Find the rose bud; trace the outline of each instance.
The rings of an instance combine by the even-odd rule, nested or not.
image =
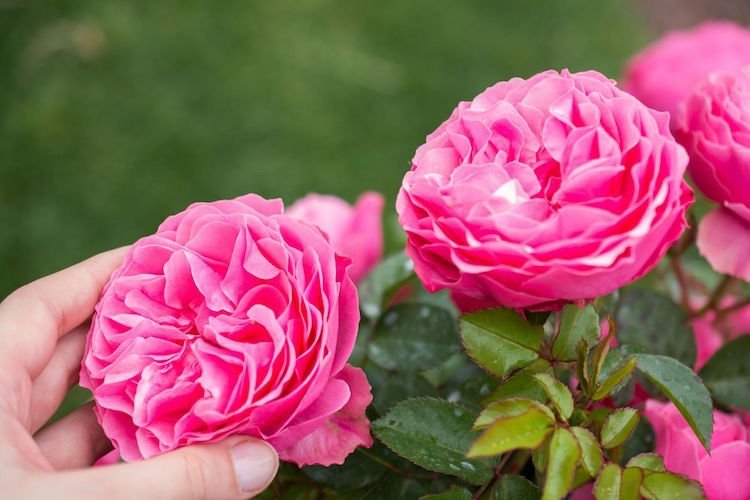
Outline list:
[[[655,452],[663,457],[665,466],[668,471],[684,475],[701,483],[709,500],[742,500],[750,498],[750,478],[747,474],[747,470],[750,465],[750,445],[747,428],[740,417],[715,410],[713,414],[714,428],[711,440],[711,454],[707,452],[700,443],[697,437],[674,404],[648,400],[645,405],[644,413],[654,430],[656,441]]]
[[[716,271],[750,281],[750,261],[747,257],[750,246],[750,149],[750,66],[731,73],[715,73],[697,87],[682,105],[678,118],[676,136],[689,152],[691,157],[688,170],[698,189],[710,199],[718,203],[720,207],[707,215],[699,224],[696,243],[701,253]]]
[[[717,71],[733,70],[750,63],[750,30],[726,21],[704,23],[690,30],[671,32],[632,58],[626,66],[623,88],[641,100],[644,104],[657,110],[670,112],[674,123],[675,115],[681,103],[692,91],[695,87],[711,73]]]
[[[351,278],[357,283],[363,279],[382,257],[383,249],[383,237],[382,218],[384,203],[383,196],[375,192],[368,192],[361,195],[354,206],[335,196],[315,194],[310,194],[297,201],[286,210],[287,214],[317,226],[326,233],[331,243],[337,252],[352,259],[352,265],[349,270]]]
[[[610,293],[640,277],[653,268],[686,227],[685,211],[694,198],[683,177],[688,159],[684,149],[671,137],[667,113],[655,112],[615,86],[615,82],[596,72],[570,73],[566,70],[540,73],[526,80],[517,78],[494,85],[469,102],[461,102],[451,115],[414,154],[411,171],[406,174],[396,203],[400,222],[408,235],[407,252],[427,290],[450,289],[458,306],[465,311],[498,306],[539,310],[555,309],[568,302],[583,302]]]
[[[347,271],[350,259],[337,255],[320,229],[284,214],[282,202],[249,195],[232,200],[194,204],[163,222],[155,234],[138,240],[105,288],[93,318],[81,371],[81,384],[93,392],[97,419],[121,456],[128,461],[146,458],[186,445],[219,440],[232,435],[247,435],[270,441],[282,459],[300,464],[340,464],[358,445],[372,445],[365,409],[371,401],[370,387],[362,370],[346,364],[354,345],[359,319],[357,291]]]

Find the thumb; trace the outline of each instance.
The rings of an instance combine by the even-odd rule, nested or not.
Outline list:
[[[268,443],[248,437],[234,437],[218,443],[190,446],[143,461],[88,469],[63,473],[56,477],[56,492],[65,498],[106,498],[110,500],[125,498],[147,498],[214,499],[249,498],[260,493],[271,483],[278,469],[278,457],[276,452]]]

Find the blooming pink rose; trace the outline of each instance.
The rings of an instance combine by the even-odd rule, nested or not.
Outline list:
[[[98,420],[122,457],[129,462],[195,443],[215,441],[237,433],[267,439],[278,451],[281,458],[301,465],[341,463],[358,445],[372,445],[365,409],[371,401],[370,387],[362,371],[346,364],[355,341],[359,317],[357,292],[346,270],[350,260],[336,254],[320,229],[283,214],[283,202],[249,195],[232,200],[195,204],[161,224],[157,232],[136,242],[105,288],[94,315],[81,370],[81,384],[93,391]]]
[[[685,211],[694,197],[682,177],[689,158],[669,133],[667,114],[652,111],[596,71],[571,74],[566,70],[544,72],[526,80],[517,78],[491,86],[472,101],[460,103],[451,116],[418,148],[397,200],[400,222],[408,235],[407,252],[415,263],[415,270],[429,291],[450,288],[458,305],[463,311],[495,306],[552,310],[565,302],[584,301],[610,293],[651,270],[685,228]]]
[[[299,200],[287,209],[286,214],[318,226],[326,233],[337,252],[351,258],[353,262],[349,272],[354,282],[359,282],[375,266],[382,256],[383,250],[383,240],[382,217],[384,202],[383,196],[375,192],[368,192],[361,195],[353,207],[337,197],[328,195],[311,194]]]
[[[656,452],[664,457],[665,466],[669,471],[681,474],[701,482],[709,500],[747,500],[750,496],[750,476],[746,473],[750,465],[750,445],[746,426],[738,416],[723,413],[718,410],[714,411],[714,430],[711,442],[711,455],[707,453],[685,420],[673,404],[650,400],[645,403],[644,413],[653,427],[656,438]]]
[[[671,32],[632,58],[626,67],[623,88],[637,97],[646,105],[655,109],[669,112],[674,116],[679,106],[699,82],[715,71],[733,70],[750,63],[750,31],[727,21],[707,22],[687,31]]]
[[[725,342],[750,333],[750,305],[732,312],[723,318],[717,319],[715,312],[710,312],[699,318],[694,319],[691,323],[694,331],[697,349],[697,357],[695,365],[695,372],[699,371],[705,364],[722,346]],[[728,307],[735,303],[735,299],[730,298],[722,302],[722,307]]]
[[[699,225],[697,243],[700,252],[717,271],[750,281],[750,261],[747,257],[750,246],[750,66],[731,73],[715,73],[697,87],[684,103],[677,120],[677,137],[691,155],[689,171],[697,187],[710,199],[720,204],[719,208],[707,215]]]

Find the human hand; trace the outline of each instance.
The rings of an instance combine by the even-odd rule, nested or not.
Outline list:
[[[0,496],[12,498],[105,498],[112,500],[127,498],[247,498],[264,491],[278,470],[278,457],[271,446],[259,440],[246,437],[233,437],[217,443],[187,447],[140,462],[89,468],[97,459],[112,448],[98,423],[90,404],[80,408],[48,427],[41,428],[59,406],[70,387],[76,383],[83,353],[89,318],[104,286],[113,270],[121,263],[126,249],[122,248],[101,254],[81,263],[20,288],[0,303]]]

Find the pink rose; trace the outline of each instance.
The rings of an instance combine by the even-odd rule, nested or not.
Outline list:
[[[750,63],[750,31],[727,21],[707,22],[687,31],[671,32],[632,58],[626,67],[623,88],[638,98],[646,105],[658,110],[670,112],[674,116],[679,106],[699,82],[715,71],[733,70]]]
[[[384,199],[378,192],[368,192],[361,195],[353,207],[335,196],[311,194],[297,201],[287,209],[286,214],[318,226],[326,233],[337,252],[351,258],[353,262],[349,272],[354,282],[359,282],[379,262],[383,252],[383,239],[382,218]]]
[[[396,202],[401,222],[408,236],[407,253],[415,263],[415,270],[429,291],[449,288],[463,311],[498,306],[552,310],[566,302],[584,301],[610,293],[650,271],[685,228],[685,211],[694,197],[682,177],[689,158],[669,133],[667,114],[652,111],[625,92],[618,90],[613,81],[596,72],[571,73],[544,72],[526,80],[517,78],[491,86],[471,102],[463,102],[417,151]]]
[[[723,413],[718,410],[714,411],[714,430],[711,442],[711,455],[708,454],[677,409],[673,404],[650,400],[645,403],[644,413],[653,427],[656,438],[656,452],[664,457],[665,466],[669,471],[681,474],[698,481],[702,484],[709,500],[747,500],[750,496],[750,476],[746,473],[750,465],[750,445],[746,426],[739,417]]]
[[[283,459],[300,465],[341,463],[358,445],[372,445],[365,409],[371,401],[370,387],[362,370],[346,365],[355,341],[359,317],[357,292],[346,271],[350,259],[338,256],[319,229],[283,214],[283,202],[249,195],[232,200],[196,204],[163,222],[156,233],[136,242],[104,291],[94,315],[81,370],[81,384],[93,391],[98,421],[125,461],[147,458],[178,447],[242,434],[269,440]]]
[[[694,331],[697,349],[697,357],[695,365],[695,372],[699,371],[705,364],[722,346],[725,342],[750,333],[750,305],[732,312],[723,318],[717,319],[715,312],[710,312],[703,316],[692,321],[692,326]],[[735,303],[735,299],[730,299],[722,302],[722,307],[728,307]]]
[[[697,244],[701,253],[717,271],[750,281],[750,262],[747,257],[750,246],[750,66],[731,73],[715,73],[697,87],[684,103],[677,121],[677,137],[691,155],[689,171],[696,185],[708,198],[719,203],[720,207],[709,214],[702,220],[698,230]]]

